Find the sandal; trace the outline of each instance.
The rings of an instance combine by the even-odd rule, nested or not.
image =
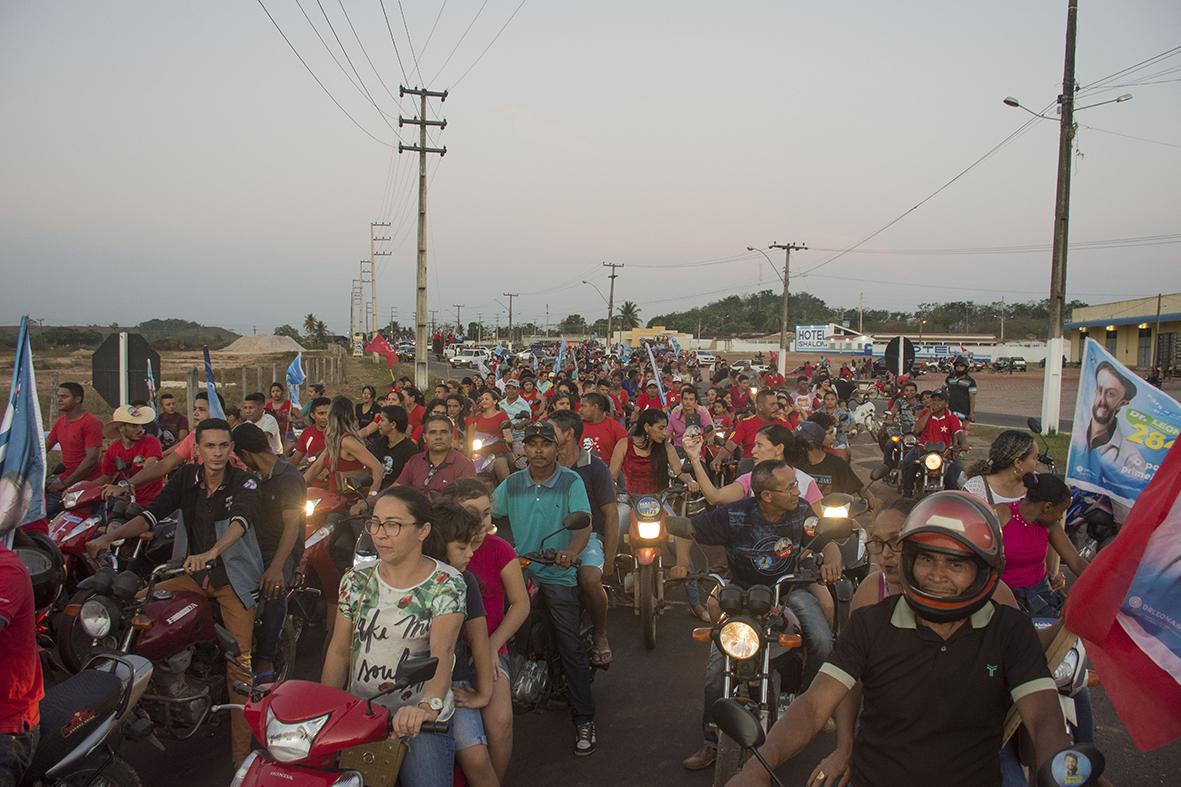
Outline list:
[[[613,654],[610,647],[600,647],[596,646],[591,649],[589,661],[592,666],[606,668],[613,662]]]

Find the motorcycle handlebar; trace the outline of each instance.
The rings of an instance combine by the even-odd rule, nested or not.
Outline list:
[[[521,560],[527,560],[533,563],[537,563],[545,565],[555,565],[555,553],[548,550],[546,552],[540,553],[536,552],[532,553],[528,553],[520,556]],[[581,559],[576,559],[567,567],[577,568],[581,567]]]
[[[421,724],[420,731],[423,732],[443,734],[449,734],[449,721],[436,721],[434,722],[424,722]]]

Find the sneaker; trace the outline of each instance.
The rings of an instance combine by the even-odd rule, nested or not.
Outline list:
[[[594,722],[584,722],[576,725],[576,729],[575,752],[576,756],[587,756],[593,754],[597,748],[597,741],[596,730]]]
[[[694,771],[706,769],[713,765],[717,758],[717,750],[715,746],[707,743],[697,752],[684,760],[682,764],[685,769]]]

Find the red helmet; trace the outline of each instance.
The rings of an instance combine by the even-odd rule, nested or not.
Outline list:
[[[912,510],[900,535],[903,547],[901,565],[904,597],[918,616],[934,622],[948,622],[966,618],[984,606],[992,596],[999,582],[1004,566],[1003,542],[999,520],[991,508],[972,494],[960,491],[940,491],[922,500]],[[957,597],[936,596],[926,593],[919,588],[914,578],[913,569],[916,556],[921,551],[934,552],[971,557],[977,564],[977,576],[972,585]]]

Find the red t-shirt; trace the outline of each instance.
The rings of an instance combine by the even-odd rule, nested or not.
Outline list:
[[[621,440],[627,439],[628,434],[626,429],[616,420],[609,418],[605,418],[598,423],[584,422],[583,427],[582,446],[595,452],[603,462],[610,464],[613,452],[617,443]]]
[[[478,433],[490,437],[494,440],[501,440],[504,429],[512,427],[507,414],[499,410],[491,416],[479,414],[473,415],[467,419],[468,437],[473,437]]]
[[[957,416],[949,410],[945,410],[942,416],[929,416],[919,441],[923,445],[933,442],[941,442],[948,447],[952,447],[954,435],[962,429],[962,425]]]
[[[650,397],[645,391],[638,396],[636,400],[636,410],[643,411],[649,409],[663,409],[664,406],[660,399],[659,395]]]
[[[304,454],[304,461],[309,464],[313,463],[326,446],[325,436],[318,426],[313,424],[302,430],[295,444],[295,450]]]
[[[128,448],[124,447],[122,439],[115,440],[109,445],[100,462],[100,475],[110,477],[113,483],[130,478],[142,470],[148,458],[162,459],[162,449],[158,438],[145,434]],[[164,485],[165,479],[161,478],[134,487],[135,501],[140,505],[146,507],[160,492]],[[122,459],[124,470],[119,472],[116,459]]]
[[[277,423],[280,435],[286,437],[291,423],[291,414],[292,404],[290,400],[285,400],[275,409],[273,400],[267,402],[264,409],[274,417]]]
[[[741,447],[744,457],[751,457],[757,432],[764,427],[774,424],[780,424],[786,427],[791,428],[789,423],[781,419],[777,419],[770,421],[764,420],[757,416],[750,416],[739,421],[733,433],[729,439]]]
[[[416,405],[408,411],[408,426],[411,427],[421,426],[423,419],[426,414],[425,406],[420,405]]]
[[[749,406],[750,402],[750,393],[749,388],[738,385],[730,386],[729,391],[735,410],[741,410]]]
[[[493,633],[500,625],[505,617],[506,607],[506,592],[500,573],[507,564],[517,559],[514,547],[496,535],[488,535],[472,557],[467,569],[479,579],[479,588],[486,614],[485,616],[489,634]],[[499,653],[507,653],[507,646],[502,646]]]
[[[89,448],[102,446],[103,438],[103,426],[99,419],[89,412],[84,412],[80,418],[73,420],[61,415],[52,427],[48,436],[49,445],[59,444],[62,463],[66,467],[62,477],[67,477],[82,463]],[[92,470],[85,478],[76,480],[92,480],[102,475],[98,462]]]
[[[785,383],[785,377],[777,371],[772,371],[764,374],[763,378],[765,386],[769,388],[778,389],[783,387]]]
[[[28,571],[20,557],[0,544],[0,619],[4,619],[5,625],[0,631],[0,662],[3,666],[4,679],[0,681],[0,734],[19,734],[39,723],[39,703],[44,694],[42,673],[36,640],[36,627],[33,589]]]

